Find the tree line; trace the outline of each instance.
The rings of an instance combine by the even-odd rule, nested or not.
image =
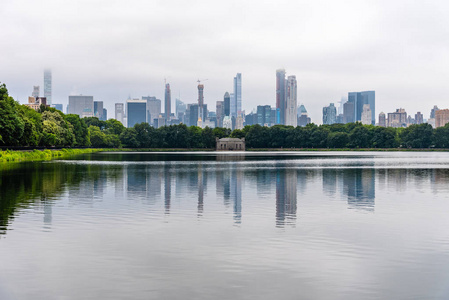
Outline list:
[[[246,126],[242,129],[233,130],[222,128],[202,128],[195,126],[178,125],[164,126],[157,129],[146,123],[137,124],[131,128],[126,128],[118,121],[113,119],[102,121],[95,117],[83,118],[73,114],[65,114],[53,108],[43,106],[37,111],[19,103],[9,96],[6,87],[3,83],[0,87],[0,146],[43,147],[56,147],[151,148],[210,149],[215,147],[215,139],[227,137],[246,138],[246,148],[406,148],[449,148],[449,125],[434,129],[428,124],[412,125],[406,128],[388,128],[358,123],[323,125],[308,124],[304,127],[297,127],[278,125],[270,127],[265,127],[258,125]]]

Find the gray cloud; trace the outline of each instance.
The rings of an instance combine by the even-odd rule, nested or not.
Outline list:
[[[0,14],[3,45],[0,49],[0,81],[6,83],[12,95],[23,102],[31,93],[33,85],[43,85],[43,68],[53,68],[54,102],[67,103],[67,96],[71,93],[91,94],[98,100],[105,100],[110,116],[113,116],[113,102],[124,102],[130,96],[155,95],[163,99],[164,77],[171,83],[173,94],[180,95],[185,102],[194,102],[197,98],[196,79],[209,78],[205,83],[205,102],[211,107],[215,107],[215,101],[222,99],[224,92],[232,90],[232,78],[238,72],[243,73],[243,108],[248,112],[260,104],[275,104],[275,69],[282,68],[298,77],[298,103],[304,103],[315,122],[320,123],[322,107],[330,102],[336,102],[349,91],[376,90],[377,113],[403,107],[412,114],[419,110],[427,116],[432,105],[447,106],[443,95],[447,94],[448,62],[446,55],[449,44],[447,37],[449,33],[448,4],[443,1],[412,2],[407,1],[258,1],[63,1],[3,0]]]

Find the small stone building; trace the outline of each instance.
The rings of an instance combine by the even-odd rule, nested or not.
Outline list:
[[[238,138],[224,138],[220,139],[216,138],[216,150],[219,151],[245,151],[245,138],[240,139]]]

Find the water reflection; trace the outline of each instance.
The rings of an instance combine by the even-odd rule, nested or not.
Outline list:
[[[398,192],[404,192],[412,186],[417,189],[429,186],[434,193],[446,191],[449,178],[449,169],[381,169],[365,168],[343,169],[326,168],[322,169],[310,169],[298,167],[289,163],[278,162],[274,165],[261,162],[248,165],[238,161],[230,161],[213,163],[197,162],[187,164],[169,161],[149,164],[99,164],[56,162],[52,163],[33,163],[20,165],[13,170],[1,169],[0,202],[0,232],[4,234],[8,224],[22,209],[32,206],[43,211],[44,229],[51,229],[53,204],[66,192],[69,205],[86,205],[90,207],[99,202],[110,201],[110,196],[118,202],[125,200],[138,201],[155,207],[162,202],[163,214],[170,215],[172,210],[182,211],[192,206],[191,200],[195,198],[196,216],[201,217],[211,212],[205,208],[210,206],[217,211],[216,200],[220,203],[223,211],[232,210],[232,219],[235,224],[242,224],[246,212],[243,201],[260,201],[260,205],[270,204],[274,212],[275,226],[295,225],[297,217],[298,195],[305,197],[310,194],[318,198],[340,199],[346,201],[347,208],[374,212],[377,191],[392,189]],[[321,191],[317,190],[316,183],[322,181]],[[213,192],[206,193],[210,184]],[[112,190],[114,194],[109,194],[107,190]]]

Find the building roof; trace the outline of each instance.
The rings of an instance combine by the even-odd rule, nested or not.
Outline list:
[[[243,139],[235,138],[222,138],[218,140],[221,142],[241,142],[245,141]]]

